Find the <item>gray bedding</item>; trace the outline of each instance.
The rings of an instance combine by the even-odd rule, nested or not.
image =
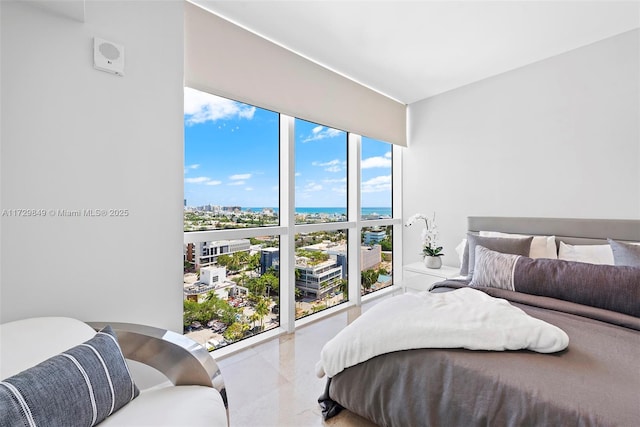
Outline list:
[[[555,354],[542,354],[526,351],[494,352],[457,349],[424,349],[396,352],[379,356],[347,369],[329,380],[325,394],[319,399],[329,416],[344,407],[382,426],[638,426],[640,421],[640,319],[636,317],[555,299],[499,289],[485,289],[494,296],[508,299],[532,316],[562,328],[570,337],[569,349]],[[465,283],[449,281],[439,286],[460,287]]]

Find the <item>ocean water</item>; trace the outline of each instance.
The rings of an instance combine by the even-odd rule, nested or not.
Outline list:
[[[311,214],[346,215],[346,208],[336,207],[295,207],[295,214]],[[361,207],[362,215],[373,215],[390,217],[392,212],[391,208],[379,207]],[[258,207],[253,207],[249,208],[242,208],[242,210],[250,210],[254,212],[260,212],[266,208]],[[278,213],[278,208],[269,208],[274,210],[274,212]]]

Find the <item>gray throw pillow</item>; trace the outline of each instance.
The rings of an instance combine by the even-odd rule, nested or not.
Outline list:
[[[513,276],[514,285],[517,292],[548,297],[618,312],[640,318],[640,268],[629,266],[618,266],[549,259],[532,259],[525,257],[520,257],[515,266]]]
[[[521,255],[505,254],[490,250],[478,244],[475,250],[475,266],[473,276],[469,286],[474,287],[491,287],[511,290],[515,290],[513,276],[514,278],[514,267]]]
[[[0,412],[2,416],[2,425],[35,425],[68,426],[75,425],[92,426],[100,422],[138,396],[139,391],[131,377],[114,332],[110,326],[106,326],[91,339],[20,373],[0,382]]]
[[[634,245],[609,239],[608,240],[612,250],[614,259],[614,264],[617,266],[623,266],[640,267],[640,245]]]
[[[479,245],[497,252],[524,256],[528,256],[530,252],[530,248],[533,237],[521,238],[507,238],[485,237],[469,233],[467,234],[468,250],[468,271],[467,276],[472,279],[475,263],[475,248]]]

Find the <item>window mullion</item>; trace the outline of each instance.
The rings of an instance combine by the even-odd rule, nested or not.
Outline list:
[[[402,217],[402,183],[403,179],[402,174],[402,155],[403,151],[401,147],[393,145],[392,182],[392,213],[395,221],[393,227],[393,261],[394,283],[394,287],[399,288],[403,280],[403,260],[402,256],[403,252],[403,225],[401,221]]]
[[[294,153],[295,143],[294,137],[295,133],[295,118],[280,113],[280,224],[289,231],[280,238],[280,318],[280,327],[289,333],[294,332],[295,328],[295,207],[295,157]]]
[[[360,280],[360,259],[361,207],[360,196],[361,178],[360,174],[361,152],[361,136],[353,133],[348,133],[348,154],[347,158],[348,164],[348,219],[351,223],[355,222],[355,228],[349,229],[348,244],[348,258],[349,296],[350,302],[360,306],[361,303]]]

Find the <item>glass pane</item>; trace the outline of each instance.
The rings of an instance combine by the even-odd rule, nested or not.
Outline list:
[[[361,154],[361,220],[388,218],[392,218],[392,145],[388,143],[376,140],[370,138],[362,137]]]
[[[308,233],[297,233],[295,237],[296,254],[295,259],[295,273],[296,319],[309,315],[344,302],[348,301],[347,230],[337,230]]]
[[[266,236],[255,239],[244,239],[217,241],[203,241],[184,245],[184,331],[186,335],[212,350],[279,326],[279,236]]]
[[[295,223],[300,224],[319,223],[343,221],[347,220],[347,136],[346,132],[326,127],[302,120],[296,118],[295,123],[295,210],[296,214]]]
[[[184,194],[184,231],[193,231],[278,225],[279,185],[279,115],[273,112],[185,87],[184,124],[185,139]]]
[[[393,273],[392,268],[393,262],[393,245],[392,226],[384,226],[382,227],[366,227],[362,228],[361,247],[361,291],[362,295],[377,291],[393,284]]]

